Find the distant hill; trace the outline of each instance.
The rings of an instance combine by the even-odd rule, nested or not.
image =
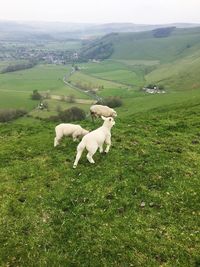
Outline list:
[[[170,62],[189,54],[193,51],[200,49],[200,27],[194,28],[183,29],[179,29],[172,27],[168,27],[151,31],[136,33],[117,33],[109,34],[97,40],[87,43],[83,49],[83,55],[87,54],[87,56],[91,58],[96,56],[96,59],[101,59],[102,57],[101,53],[99,53],[101,47],[112,47],[112,52],[109,57],[114,59],[141,60],[158,60],[162,62]],[[94,56],[94,50],[98,51]]]
[[[113,23],[103,24],[81,23],[76,23],[54,22],[26,22],[4,21],[0,21],[0,40],[7,40],[5,39],[14,40],[22,40],[28,36],[32,36],[30,37],[37,36],[43,34],[50,36],[55,39],[63,39],[61,40],[72,38],[88,39],[96,37],[101,36],[115,32],[121,33],[126,32],[140,32],[153,30],[159,28],[171,27],[184,28],[188,28],[192,27],[199,26],[198,24],[184,23],[178,23],[166,25],[148,25],[129,23]]]

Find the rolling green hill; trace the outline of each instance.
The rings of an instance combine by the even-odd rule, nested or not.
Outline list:
[[[182,29],[178,29],[171,27],[173,28],[159,29],[155,30],[146,32],[134,33],[115,33],[109,34],[88,44],[82,51],[88,51],[90,58],[95,58],[95,55],[93,55],[94,50],[98,47],[96,58],[100,58],[103,57],[100,50],[101,47],[112,46],[112,52],[110,57],[114,59],[122,59],[149,60],[160,60],[161,62],[165,62],[174,61],[174,60],[190,54],[191,52],[199,50],[200,46],[200,28]],[[104,50],[101,51],[104,53]]]
[[[175,90],[183,90],[200,89],[200,50],[197,50],[199,51],[189,54],[191,55],[186,56],[183,58],[175,61],[171,63],[161,65],[156,69],[148,74],[145,78],[146,78],[147,82],[151,83],[152,82],[159,84],[164,84],[167,88]]]
[[[171,28],[152,30],[154,31],[135,33],[113,33],[91,43],[87,46],[83,48],[83,53],[91,58],[100,58],[105,55],[116,64],[114,69],[102,69],[102,74],[100,68],[97,71],[90,69],[90,73],[105,79],[120,81],[120,75],[123,83],[123,76],[125,81],[131,85],[142,86],[149,83],[163,84],[167,89],[174,90],[188,90],[198,88],[200,88],[200,77],[199,73],[200,65],[200,28],[182,29],[178,29],[171,27]],[[107,46],[112,47],[112,51],[110,50],[106,53],[103,49],[101,54],[101,47],[105,48]],[[124,64],[124,67],[119,67],[119,63]],[[126,66],[126,73],[123,71]]]
[[[155,31],[148,32],[144,33],[132,34],[128,33],[120,34],[116,35],[115,39],[113,43],[114,52],[111,57],[114,59],[127,59],[160,60],[160,62],[169,62],[183,57],[190,54],[195,51],[198,51],[200,48],[200,28],[196,28],[194,29],[174,29],[168,36],[164,37],[155,37]]]

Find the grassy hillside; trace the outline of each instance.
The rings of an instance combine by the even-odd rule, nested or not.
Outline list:
[[[118,33],[110,34],[90,44],[87,52],[93,51],[93,47],[100,47],[105,44],[112,44],[112,49],[113,51],[107,63],[103,62],[84,71],[89,74],[97,76],[100,78],[114,81],[130,85],[139,88],[139,87],[149,83],[163,84],[167,89],[174,90],[188,90],[198,88],[200,88],[199,72],[200,64],[199,58],[200,52],[200,28],[182,29],[177,29],[171,28],[171,30],[164,29],[137,33]],[[97,56],[102,52],[98,51]]]
[[[199,166],[200,140],[199,126],[200,98],[198,97],[178,105],[164,106],[138,114],[133,105],[129,107],[128,113],[125,109],[118,110],[119,116],[116,120],[116,125],[113,129],[112,148],[108,155],[95,154],[96,164],[92,166],[88,163],[84,154],[76,170],[72,169],[77,144],[72,142],[70,138],[65,138],[59,147],[53,149],[54,129],[55,124],[29,119],[21,119],[15,122],[0,125],[0,162],[1,166],[0,179],[0,229],[0,239],[1,243],[0,254],[0,265],[5,266],[177,266],[184,267],[200,265],[198,237],[199,230],[198,225],[199,199],[198,191],[200,170]],[[91,129],[95,128],[103,122],[97,121],[94,126],[89,120],[81,123],[86,128]]]
[[[199,51],[192,54],[191,55],[178,60],[172,63],[164,64],[162,65],[158,68],[151,72],[145,77],[147,81],[147,82],[152,83],[150,82],[165,84],[166,87],[172,90],[183,90],[200,89],[200,77],[199,73],[200,65],[200,49]]]
[[[162,62],[169,62],[182,57],[189,54],[195,50],[196,51],[200,49],[200,44],[199,46],[200,38],[200,27],[195,29],[177,29],[172,32],[169,36],[162,38],[157,38],[154,36],[154,32],[150,32],[134,34],[126,33],[122,34],[118,34],[113,41],[114,51],[111,58],[118,59],[138,59],[159,60]]]
[[[145,32],[135,33],[117,33],[109,34],[86,45],[82,50],[83,54],[87,53],[89,58],[97,58],[101,59],[106,52],[104,48],[109,47],[107,54],[110,53],[109,58],[117,59],[138,60],[159,60],[162,62],[169,62],[182,57],[191,53],[191,51],[197,51],[200,47],[199,43],[200,39],[200,28],[183,29],[179,29],[171,28],[168,33],[166,29],[162,29]],[[109,51],[110,47],[112,47],[112,51]],[[96,49],[97,50],[96,57],[95,54]]]

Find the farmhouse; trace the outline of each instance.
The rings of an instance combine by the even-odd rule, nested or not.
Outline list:
[[[160,86],[154,86],[153,88],[149,87],[145,87],[141,89],[147,93],[151,94],[155,94],[158,93],[156,94],[165,93],[167,92],[164,90],[162,90],[158,87]]]

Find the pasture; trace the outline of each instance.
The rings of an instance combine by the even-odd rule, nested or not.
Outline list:
[[[21,92],[2,90],[0,90],[0,109],[7,109],[18,108],[22,108],[29,111],[33,109],[37,104],[35,101],[31,100],[30,95],[30,93],[25,91]]]
[[[87,113],[88,113],[90,105],[82,103],[83,104],[75,103],[69,103],[65,101],[61,101],[50,99],[48,99],[44,102],[48,104],[48,109],[40,110],[38,108],[34,109],[30,112],[29,113],[30,116],[38,118],[49,118],[50,116],[54,116],[58,114],[58,111],[62,111],[70,108],[75,106],[82,109]]]
[[[1,140],[0,163],[1,167],[0,180],[0,225],[1,229],[0,234],[1,245],[0,254],[1,266],[137,266],[175,266],[179,267],[198,266],[200,262],[198,236],[199,196],[198,191],[200,170],[199,165],[199,106],[200,96],[180,104],[170,105],[162,105],[156,109],[151,109],[138,113],[134,113],[135,106],[131,105],[128,112],[118,109],[119,116],[113,129],[112,146],[109,155],[95,154],[96,164],[91,166],[86,159],[85,152],[76,170],[72,169],[77,143],[72,142],[71,138],[65,138],[57,148],[53,148],[54,131],[55,123],[42,122],[31,118],[20,119],[14,122],[0,125]],[[80,123],[87,129],[94,129],[103,123],[99,120],[94,125],[89,119]]]
[[[79,98],[88,99],[88,95],[87,95],[80,91],[74,89],[64,84],[63,77],[71,71],[71,66],[49,65],[39,65],[31,69],[24,70],[2,74],[0,74],[0,108],[16,108],[23,107],[28,110],[30,110],[38,105],[38,101],[31,101],[31,95],[33,90],[37,90],[41,93],[46,93],[59,96],[67,96],[74,95],[75,98]]]

